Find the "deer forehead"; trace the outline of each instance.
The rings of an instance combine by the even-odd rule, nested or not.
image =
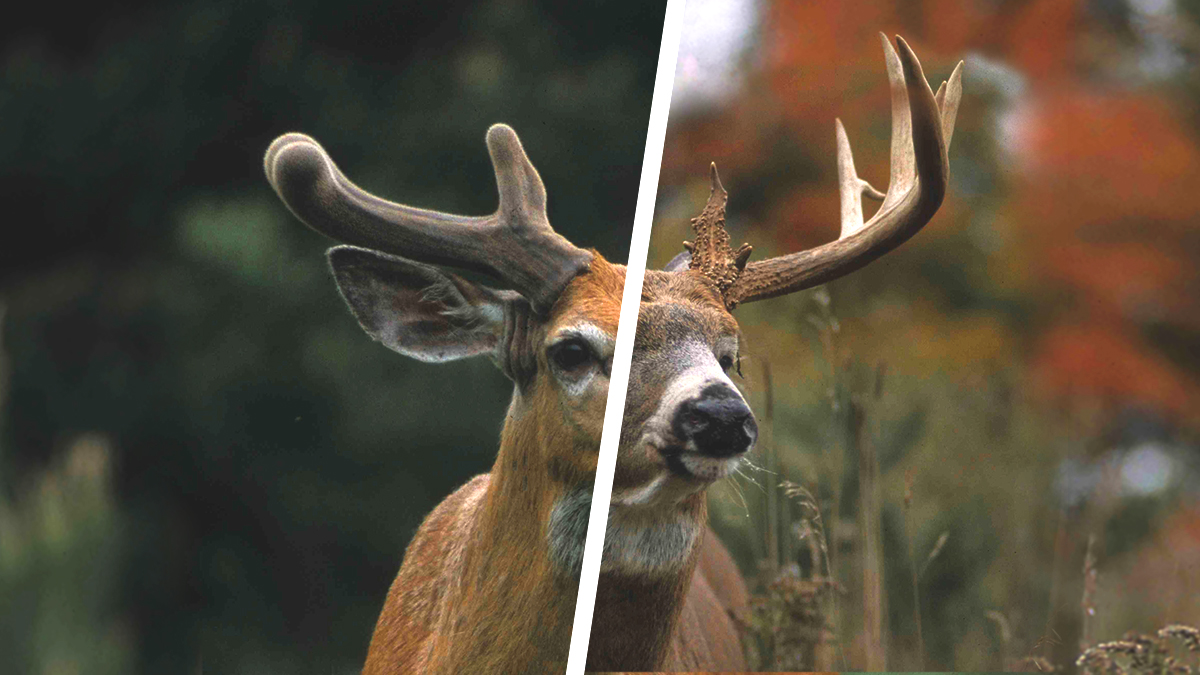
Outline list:
[[[547,327],[547,335],[551,337],[566,331],[571,331],[583,326],[596,337],[603,333],[610,341],[615,339],[620,313],[621,302],[625,278],[625,267],[612,264],[595,252],[587,271],[576,276],[566,288],[554,306]]]
[[[642,354],[673,349],[687,343],[701,342],[711,346],[723,340],[736,339],[739,334],[739,325],[726,309],[722,298],[713,286],[698,275],[687,272],[679,273],[647,272],[644,284],[635,344],[635,352]]]

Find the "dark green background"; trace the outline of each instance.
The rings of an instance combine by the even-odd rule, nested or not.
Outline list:
[[[623,263],[627,254],[665,3],[521,1],[367,2],[280,2],[128,3],[66,11],[52,2],[25,8],[5,24],[0,77],[0,201],[8,206],[5,243],[0,245],[0,300],[7,309],[1,335],[8,373],[0,365],[0,515],[27,526],[0,530],[10,548],[32,540],[27,565],[0,569],[0,672],[43,672],[55,658],[79,663],[83,672],[352,672],[361,665],[374,620],[408,540],[424,515],[457,486],[490,466],[511,385],[484,359],[439,366],[411,362],[368,340],[341,304],[323,261],[329,241],[305,228],[285,211],[262,177],[261,157],[272,137],[300,130],[320,140],[350,178],[375,193],[419,206],[476,215],[494,210],[496,196],[483,134],[494,121],[512,124],[547,184],[551,222],[567,237]],[[82,439],[92,439],[112,470],[80,485],[62,459]],[[65,541],[55,532],[54,498],[69,505]],[[92,504],[78,495],[94,489],[111,495]]]

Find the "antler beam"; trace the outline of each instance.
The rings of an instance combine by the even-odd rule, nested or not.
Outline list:
[[[950,176],[947,153],[961,95],[961,61],[935,96],[926,80],[917,58],[903,38],[896,37],[899,54],[881,33],[891,90],[892,110],[891,164],[888,191],[883,195],[857,176],[850,147],[842,123],[837,120],[838,160],[842,209],[842,230],[838,240],[810,250],[749,263],[723,294],[730,310],[742,303],[780,296],[822,284],[859,269],[908,240],[929,221],[942,203]],[[863,195],[884,200],[877,213],[864,224],[861,201]]]
[[[500,207],[490,216],[475,217],[447,214],[394,203],[371,195],[347,179],[316,140],[299,133],[284,134],[271,144],[263,161],[268,180],[290,210],[314,230],[341,241],[429,263],[482,272],[503,281],[526,297],[538,313],[546,316],[566,285],[590,264],[592,254],[571,244],[551,228],[546,213],[546,195],[542,180],[525,153],[514,130],[499,123],[488,130],[486,140],[496,176]]]

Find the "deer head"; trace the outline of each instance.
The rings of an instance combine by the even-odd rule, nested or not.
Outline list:
[[[565,663],[624,280],[624,269],[570,243],[550,227],[543,184],[512,128],[495,124],[486,137],[499,191],[499,207],[491,216],[467,217],[418,209],[374,197],[348,181],[317,142],[302,134],[287,134],[274,141],[264,158],[268,180],[291,211],[311,228],[348,244],[329,249],[328,256],[338,288],[360,324],[373,339],[406,356],[433,363],[487,355],[515,385],[493,470],[460,489],[433,512],[412,541],[376,629],[365,672],[465,672],[468,668],[490,672],[533,672]],[[499,280],[512,290],[498,290],[474,283],[433,265],[477,271]]]
[[[632,362],[588,664],[594,670],[651,670],[663,667],[668,655],[692,653],[704,637],[676,622],[692,591],[663,591],[664,598],[676,597],[674,618],[664,610],[651,623],[605,615],[604,603],[613,606],[630,593],[653,594],[654,580],[666,590],[693,573],[706,520],[705,488],[732,473],[756,441],[757,427],[752,412],[728,374],[738,361],[740,330],[733,312],[742,304],[784,295],[825,283],[859,269],[909,239],[929,221],[944,199],[949,175],[947,153],[961,92],[961,63],[935,95],[928,86],[918,60],[903,39],[897,38],[899,53],[883,38],[892,103],[891,167],[888,189],[883,194],[858,177],[842,122],[836,124],[842,221],[840,239],[814,249],[753,262],[749,244],[733,249],[724,226],[727,195],[712,165],[710,198],[699,216],[691,221],[696,236],[663,271],[646,271]],[[862,196],[883,200],[874,216],[863,222]],[[668,667],[710,669],[707,663],[666,661]]]

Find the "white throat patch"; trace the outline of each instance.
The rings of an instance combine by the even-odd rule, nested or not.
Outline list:
[[[701,526],[694,517],[681,513],[665,518],[661,511],[650,513],[613,506],[610,510],[602,557],[601,571],[643,576],[657,576],[680,572],[689,558],[701,533]],[[562,574],[576,577],[580,574],[592,498],[590,491],[575,488],[557,500],[551,511],[547,534],[550,557],[557,570]]]
[[[660,511],[646,512],[613,506],[610,510],[600,571],[642,576],[658,576],[680,572],[691,555],[701,533],[701,525],[693,516],[680,512],[674,512],[668,515]]]
[[[551,510],[547,533],[548,546],[550,558],[556,570],[561,574],[578,579],[581,573],[582,563],[592,500],[591,492],[583,489],[572,489],[557,500]]]

